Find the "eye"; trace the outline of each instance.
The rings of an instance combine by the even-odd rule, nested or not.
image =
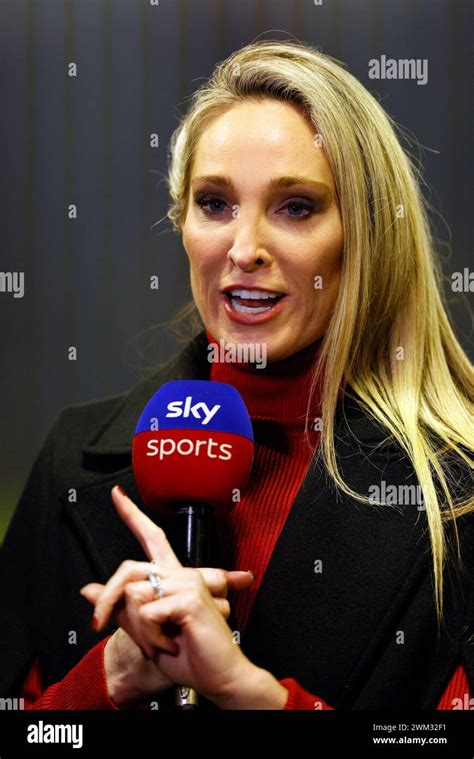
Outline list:
[[[310,201],[302,200],[292,200],[284,206],[281,210],[286,211],[287,209],[289,218],[300,220],[301,219],[305,219],[311,216],[315,212],[315,208],[314,204]]]
[[[195,198],[195,202],[202,209],[205,214],[210,215],[220,215],[222,211],[225,206],[225,201],[220,198],[216,196],[210,195],[200,195]]]
[[[295,220],[302,220],[311,217],[316,209],[315,205],[312,201],[305,199],[297,199],[291,201],[284,206],[278,213],[283,211],[287,212],[288,217]],[[195,202],[207,216],[220,216],[225,209],[227,202],[217,196],[209,194],[203,194],[195,197]]]

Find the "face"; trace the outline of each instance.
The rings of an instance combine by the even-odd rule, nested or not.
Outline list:
[[[260,102],[246,101],[235,106],[209,123],[200,137],[191,173],[189,197],[183,229],[183,244],[190,262],[191,286],[195,302],[205,325],[215,339],[233,343],[265,343],[268,362],[285,358],[323,336],[333,310],[338,291],[343,244],[342,222],[336,199],[333,176],[323,150],[317,143],[314,127],[293,104],[267,99]]]

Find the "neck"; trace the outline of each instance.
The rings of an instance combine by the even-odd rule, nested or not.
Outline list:
[[[322,340],[318,340],[284,359],[268,363],[263,369],[253,363],[216,361],[211,364],[210,380],[231,384],[240,392],[252,419],[262,419],[273,420],[303,429],[308,408],[308,404],[312,374],[315,367]],[[321,404],[320,382],[314,391],[309,410],[310,418],[320,416]],[[207,329],[206,332],[208,343],[219,347],[219,343]]]

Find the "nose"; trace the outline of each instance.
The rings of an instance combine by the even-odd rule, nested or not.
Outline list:
[[[236,236],[234,243],[228,253],[228,258],[232,263],[243,271],[248,272],[252,272],[259,268],[262,268],[271,264],[272,258],[266,248],[259,245],[256,234],[247,228],[246,230],[241,230],[241,234]]]

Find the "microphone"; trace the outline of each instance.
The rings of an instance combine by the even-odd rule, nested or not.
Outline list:
[[[248,411],[241,396],[233,386],[225,383],[202,380],[175,380],[164,384],[147,403],[138,421],[132,444],[132,462],[137,488],[145,504],[161,517],[174,519],[176,524],[176,543],[173,547],[182,565],[196,567],[209,565],[210,547],[210,521],[212,517],[221,518],[231,509],[238,492],[247,484],[253,462],[254,446],[252,425]],[[192,709],[198,707],[198,698],[194,690],[183,686],[176,686],[175,705],[179,708]]]

